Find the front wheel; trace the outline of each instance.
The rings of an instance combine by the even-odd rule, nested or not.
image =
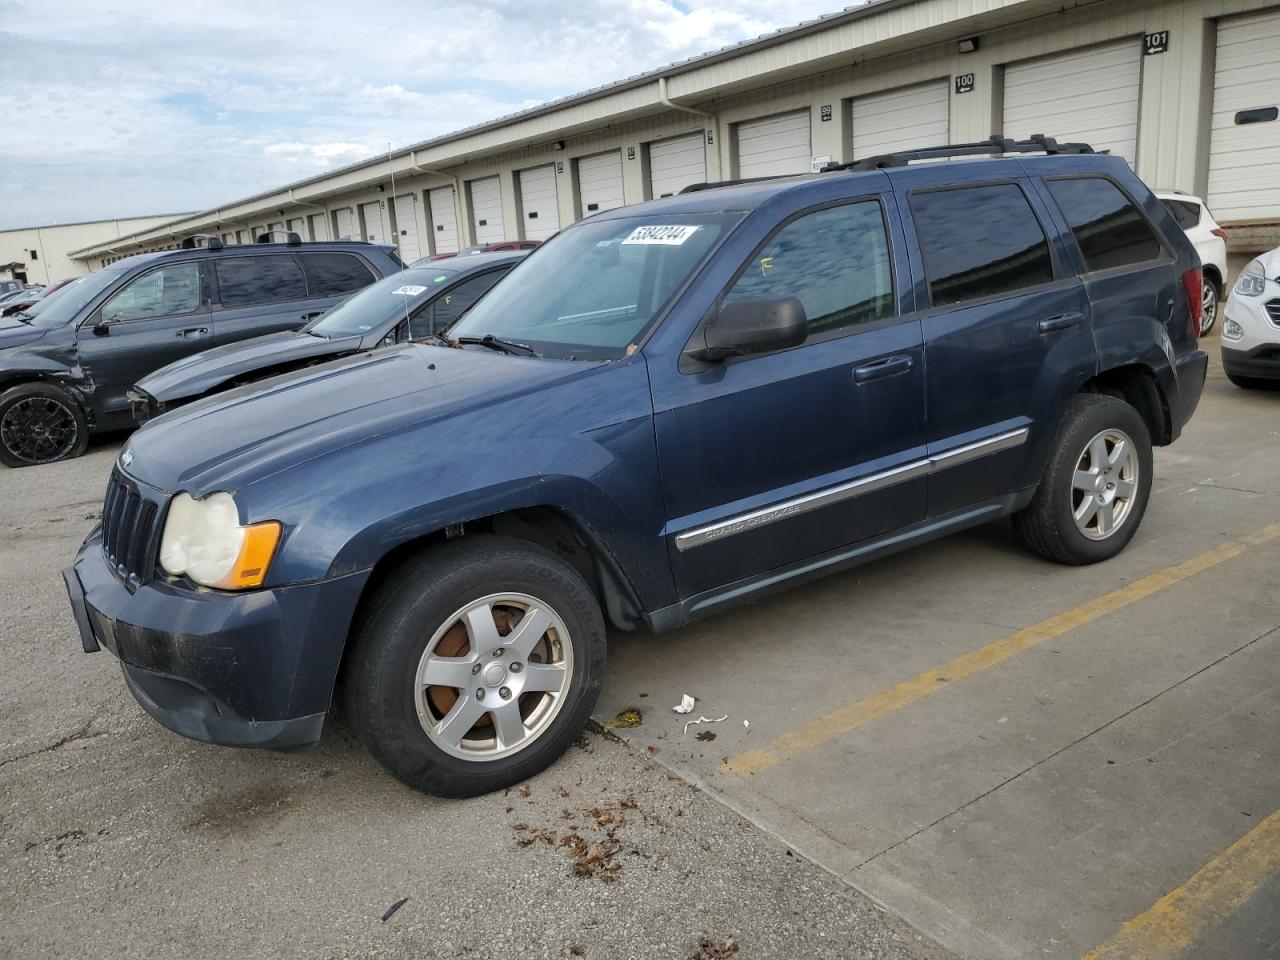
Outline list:
[[[21,467],[55,462],[80,456],[87,448],[89,433],[87,420],[81,407],[66,391],[50,383],[36,382],[20,384],[0,393],[0,464],[10,467]]]
[[[558,556],[532,544],[488,535],[475,535],[445,543],[406,561],[380,586],[356,629],[346,688],[347,707],[358,736],[375,757],[404,783],[429,793],[455,797],[473,796],[511,785],[542,770],[560,756],[584,728],[596,700],[605,664],[605,627],[596,597],[581,576]]]
[[[1079,565],[1099,562],[1117,555],[1135,534],[1146,508],[1152,484],[1153,463],[1150,437],[1146,424],[1134,408],[1122,400],[1106,395],[1080,394],[1068,405],[1039,488],[1028,506],[1013,517],[1015,527],[1025,545],[1039,555],[1059,563]]]

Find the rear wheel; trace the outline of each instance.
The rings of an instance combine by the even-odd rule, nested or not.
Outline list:
[[[65,391],[52,384],[38,382],[21,384],[0,393],[0,463],[11,468],[49,463],[80,456],[86,449],[89,437],[87,420],[78,403]]]
[[[1202,285],[1202,313],[1199,334],[1201,338],[1211,332],[1216,322],[1219,305],[1219,295],[1215,283],[1206,276]]]
[[[446,543],[407,561],[380,586],[358,628],[346,686],[347,705],[355,730],[372,754],[403,782],[420,790],[446,796],[473,796],[511,785],[537,773],[558,758],[584,728],[598,692],[605,661],[605,628],[596,598],[582,577],[556,555],[525,542],[478,534]]]
[[[1152,454],[1150,438],[1145,422],[1133,407],[1119,399],[1106,395],[1080,394],[1068,406],[1042,480],[1031,503],[1012,518],[1024,543],[1034,552],[1055,562],[1078,565],[1100,562],[1118,554],[1133,537],[1145,511],[1152,483]]]

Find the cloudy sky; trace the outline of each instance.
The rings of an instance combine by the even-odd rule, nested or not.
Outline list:
[[[0,227],[202,209],[385,151],[387,143],[406,145],[839,9],[854,0],[574,0],[474,0],[450,3],[397,0],[222,0],[205,4],[174,0],[0,0],[0,85],[8,94],[0,120]]]

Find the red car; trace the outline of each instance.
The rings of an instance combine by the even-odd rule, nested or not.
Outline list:
[[[414,262],[410,266],[462,256],[501,251],[510,251],[531,250],[539,246],[542,241],[521,240],[519,241],[503,241],[472,245],[465,248],[455,253],[442,253],[426,257]]]

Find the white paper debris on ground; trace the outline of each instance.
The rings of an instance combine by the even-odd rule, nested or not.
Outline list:
[[[684,726],[684,731],[687,736],[689,726],[707,723],[717,723],[722,722],[728,719],[728,714],[718,718],[709,718],[705,716],[700,716],[694,720],[687,721]]]
[[[691,713],[695,705],[695,698],[687,694],[683,694],[680,703],[672,708],[675,713],[682,714],[687,714]]]
[[[743,720],[743,727],[749,730],[750,725],[748,720]]]

